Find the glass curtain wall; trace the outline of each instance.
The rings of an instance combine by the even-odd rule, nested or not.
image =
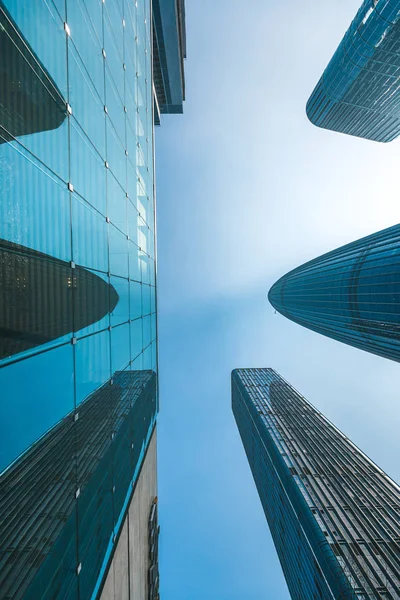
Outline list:
[[[28,1],[0,0],[0,421],[1,425],[0,478],[2,511],[10,511],[15,535],[11,544],[5,530],[1,530],[0,598],[89,598],[94,594],[121,523],[121,519],[156,419],[156,366],[155,225],[154,221],[151,0],[42,0]],[[18,504],[26,492],[20,476],[31,468],[37,469],[36,497],[41,501],[27,506]],[[95,439],[90,423],[97,423],[100,437]],[[62,456],[57,469],[48,467]],[[140,412],[142,427],[135,421]]]
[[[270,303],[283,315],[297,323],[319,333],[361,349],[400,362],[400,336],[399,313],[400,291],[400,225],[396,225],[341,247],[314,259],[294,269],[279,279],[271,288],[268,295]]]
[[[400,10],[400,0],[365,0],[360,8],[308,101],[306,111],[311,122],[320,127],[380,142],[389,142],[398,137],[400,133],[399,107],[400,103],[399,83],[400,79],[400,30],[399,26]]]
[[[394,600],[400,598],[400,487],[389,477],[273,369],[239,369],[232,372],[232,407],[243,443],[292,598],[299,600],[343,599],[360,600],[383,598]]]

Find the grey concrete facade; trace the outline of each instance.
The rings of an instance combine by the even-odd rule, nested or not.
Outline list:
[[[147,452],[121,532],[115,552],[107,574],[104,586],[100,594],[100,600],[147,600],[148,596],[149,541],[148,530],[148,521],[151,508],[154,499],[157,495],[157,445],[155,428]]]

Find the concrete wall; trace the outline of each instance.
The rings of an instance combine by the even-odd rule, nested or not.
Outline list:
[[[106,579],[103,589],[100,595],[100,600],[147,600],[148,593],[147,584],[147,573],[149,565],[148,520],[153,500],[157,493],[156,429],[152,436],[146,456],[122,529],[121,534]]]

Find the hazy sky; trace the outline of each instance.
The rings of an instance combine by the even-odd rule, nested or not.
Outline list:
[[[283,3],[270,0],[186,0],[188,57],[186,64],[187,98],[184,115],[164,117],[156,135],[158,250],[158,291],[160,370],[159,463],[161,596],[165,600],[287,600],[289,596],[230,407],[230,371],[236,367],[274,367],[398,482],[400,478],[399,441],[400,404],[398,400],[399,364],[354,349],[307,330],[274,313],[266,298],[269,287],[283,273],[303,262],[333,248],[399,222],[398,173],[400,142],[383,145],[322,130],[310,124],[305,115],[305,103],[359,6],[360,0],[289,0]]]

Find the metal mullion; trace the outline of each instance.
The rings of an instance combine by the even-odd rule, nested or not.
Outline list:
[[[385,479],[381,477],[381,473],[376,469],[371,472],[372,465],[368,463],[363,455],[359,452],[354,452],[352,447],[347,443],[346,439],[336,437],[329,429],[329,435],[335,445],[342,445],[347,451],[350,447],[350,455],[352,460],[360,470],[366,470],[366,475],[368,478],[371,485],[376,493],[382,496],[382,490],[377,485],[375,478],[379,476],[387,489],[383,490],[387,497],[386,501],[389,505],[393,501],[392,496],[399,501],[399,500],[394,494],[394,490]],[[394,516],[390,518],[394,520]],[[339,451],[342,451],[339,446]]]
[[[400,234],[393,234],[392,227],[377,234],[371,234],[354,242],[349,243],[336,249],[330,251],[319,257],[313,259],[307,262],[302,267],[298,267],[292,271],[293,274],[303,268],[308,266],[308,269],[328,264],[333,260],[341,259],[341,260],[359,256],[360,249],[383,248],[391,244],[396,245],[400,240]],[[398,224],[395,228],[399,229]]]
[[[326,269],[322,273],[320,269],[316,270],[314,275],[307,275],[303,273],[299,274],[295,277],[287,279],[293,289],[312,286],[316,283],[322,283],[326,287],[330,287],[329,284],[336,282],[343,282],[343,274],[347,278],[354,275],[354,265],[351,269],[347,263],[343,263],[333,270]],[[364,261],[357,273],[357,279],[364,279],[370,277],[383,278],[389,276],[399,276],[399,269],[395,270],[396,261],[384,262],[381,256],[378,263],[378,259],[369,261]],[[390,266],[392,270],[388,271],[386,267]]]
[[[329,432],[332,441],[335,446],[339,446],[337,451],[340,451],[340,443],[347,449],[349,448],[344,444],[344,440],[340,440],[334,436],[333,436],[331,432]],[[371,481],[370,480],[371,488],[372,486],[377,493],[382,494],[382,492],[378,487],[377,489],[373,477],[371,477],[372,473],[368,473],[368,475]],[[351,453],[352,460],[353,459],[355,459],[354,462],[358,462],[363,466],[365,466],[362,461],[362,456],[356,453],[356,454]],[[359,487],[359,485],[356,478],[355,484]],[[373,473],[375,474],[373,475],[377,474],[379,473]]]
[[[349,564],[348,567],[351,573],[350,573],[353,578],[359,585],[359,587],[365,587],[362,583],[359,578],[359,574],[355,571],[352,564]],[[367,581],[369,579],[363,571],[363,570],[358,563],[357,559],[353,555],[353,551],[350,546],[348,550],[355,564]],[[311,485],[313,494],[321,501],[321,496],[315,491],[314,486]],[[321,518],[329,531],[331,526],[325,524],[325,519]],[[298,430],[296,422],[293,427],[297,432]],[[317,488],[319,486],[316,481]],[[311,497],[311,494],[308,490],[308,492]],[[348,532],[350,537],[351,537],[350,532]],[[292,411],[291,416],[294,415]],[[315,504],[315,497],[314,499],[313,499]],[[332,538],[335,537],[331,535]],[[300,434],[301,436],[304,434]],[[341,568],[343,568],[341,564]]]
[[[364,514],[365,520],[371,529],[376,532],[377,524],[375,523],[376,519],[370,519],[365,517]],[[363,492],[359,485],[357,479],[352,474],[350,478],[353,486],[361,492]],[[335,445],[337,440],[328,429],[325,430],[329,432],[331,439]],[[334,457],[334,460],[337,460],[338,463],[343,462],[343,459]],[[400,565],[400,563],[395,555],[393,560]],[[394,555],[390,549],[389,553]],[[396,569],[393,569],[393,572],[396,573]],[[381,534],[376,537],[382,537]],[[386,536],[389,533],[386,531]]]
[[[246,410],[246,415],[248,423],[253,423],[254,428],[257,433],[260,440],[265,449],[264,452],[270,461],[272,466],[272,470],[275,471],[272,459],[269,454],[268,450],[265,448],[262,436],[251,414],[250,409],[252,402],[245,397],[242,392],[238,387],[239,395],[241,397],[242,403]],[[293,506],[285,488],[284,487],[281,482],[278,474],[276,473],[277,481],[282,487],[282,492],[286,497],[289,505],[295,516],[296,512]],[[314,552],[307,537],[303,531],[303,533],[313,556]],[[322,572],[322,576],[325,580],[328,589],[331,589],[325,578]],[[279,544],[277,544],[277,548],[281,549],[281,544],[279,539]],[[285,560],[289,559],[285,554]],[[245,446],[246,454],[247,452],[247,447]],[[292,571],[297,572],[297,568]],[[247,405],[249,401],[250,406]],[[273,530],[271,527],[271,534]],[[281,557],[279,556],[279,557],[281,561]]]
[[[355,267],[359,266],[360,259],[364,259],[361,266],[366,265],[373,269],[380,268],[386,264],[370,264],[379,262],[384,258],[383,254],[392,250],[396,250],[397,246],[400,242],[400,239],[393,243],[393,248],[388,247],[379,252],[370,252],[357,249],[350,255],[346,256],[337,256],[334,262],[327,263],[319,257],[314,260],[318,261],[312,269],[306,269],[306,264],[296,268],[299,270],[289,272],[287,281],[293,282],[296,281],[316,279],[322,280],[326,278],[321,275],[321,271],[328,274],[337,272],[351,273]],[[395,252],[392,259],[396,258]],[[398,271],[393,272],[398,274]]]
[[[376,529],[377,525],[372,521],[366,517],[365,513],[363,513],[364,519],[373,532],[375,531],[375,535],[376,533]],[[360,490],[360,486],[358,484],[357,479],[352,477],[351,480],[352,485],[355,486],[356,489]],[[393,566],[390,561],[390,557],[387,556],[387,561],[390,567],[394,574],[396,574],[396,570]],[[394,553],[392,553],[391,549],[389,549],[389,553],[390,555],[394,555]],[[398,563],[397,557],[394,556],[395,563]],[[360,521],[359,517],[355,514],[355,518],[359,521]],[[380,535],[376,536],[377,537],[382,537],[381,533]],[[321,443],[324,443],[323,439]],[[336,459],[336,457],[333,458]],[[362,527],[362,522],[361,525]]]
[[[352,556],[352,560],[369,586],[373,589],[374,585],[371,581],[369,576],[365,571],[362,565],[358,560],[356,555],[351,546],[348,547],[348,553]],[[326,498],[326,493],[321,487],[318,481],[317,482],[314,476],[312,480],[307,479],[309,485],[312,489],[313,494],[323,503]],[[344,522],[340,519],[342,527],[347,533],[350,539],[356,544],[356,540],[348,529]],[[360,585],[360,587],[364,587],[364,585],[359,579],[359,575],[350,565],[350,569],[354,578]],[[324,517],[320,516],[325,525],[330,532],[332,539],[334,539],[334,535],[332,533],[331,527]],[[303,433],[300,433],[300,440],[303,436]],[[307,435],[303,437],[307,440]],[[314,449],[312,453],[315,455]],[[314,471],[315,469],[315,465],[313,465]],[[302,444],[307,447],[307,444]],[[330,499],[328,504],[331,504]],[[291,415],[287,417],[290,419]],[[328,520],[332,522],[332,519]],[[366,564],[371,568],[370,565]],[[324,509],[325,511],[325,504]]]
[[[341,436],[340,437],[333,435],[333,431],[330,429],[326,429],[329,433],[330,437],[336,445],[341,443],[346,449],[349,448],[351,452],[352,460],[360,466],[367,469],[368,475],[373,475],[380,477],[384,485],[396,499],[397,502],[400,502],[400,493],[396,496],[392,486],[389,483],[382,475],[381,470],[373,463],[368,462],[363,454],[350,444],[346,438]],[[313,409],[314,413],[322,425],[326,425],[325,421],[318,412]],[[373,474],[368,470],[374,468]],[[378,488],[379,494],[382,490]]]
[[[362,566],[361,566],[357,558],[355,559],[356,563],[360,568],[361,572],[365,573],[365,572]],[[374,586],[374,584],[371,585],[370,577],[366,574],[365,575],[365,577],[372,589]],[[369,568],[370,568],[373,574],[374,570],[370,564],[368,560],[364,560]],[[314,484],[317,488],[321,489],[319,482],[316,482],[314,477]],[[312,455],[315,455],[319,456],[318,446],[316,444],[317,452],[313,451]],[[353,540],[353,543],[358,543],[354,539],[352,535],[350,536]],[[326,497],[325,491],[321,490],[321,493]],[[316,443],[313,440],[308,443],[312,444]],[[288,419],[292,417],[288,415]],[[300,433],[299,435],[301,436],[304,434]],[[318,429],[316,426],[316,430],[318,431]],[[337,486],[333,486],[335,490],[335,488]],[[326,528],[330,529],[330,526]],[[322,460],[322,464],[324,464],[323,462]],[[307,446],[307,444],[304,445]],[[326,455],[329,456],[329,454]],[[332,538],[334,537],[333,535]]]

